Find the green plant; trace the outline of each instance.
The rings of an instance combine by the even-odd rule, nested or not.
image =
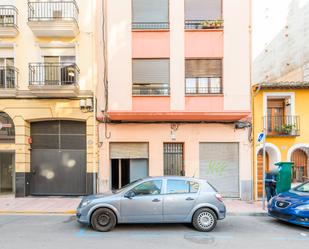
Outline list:
[[[282,126],[282,130],[284,134],[291,134],[292,131],[295,127],[295,125],[289,124],[285,124],[283,125]]]

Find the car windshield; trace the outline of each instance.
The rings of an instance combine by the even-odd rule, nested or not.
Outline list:
[[[119,189],[113,190],[111,191],[114,193],[118,193],[131,186],[138,182],[139,182],[143,179],[140,179],[133,181],[130,183],[126,185],[125,185]]]
[[[305,183],[295,188],[296,191],[301,192],[309,193],[309,182],[308,182],[306,183]]]

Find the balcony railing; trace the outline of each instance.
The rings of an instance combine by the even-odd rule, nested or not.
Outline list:
[[[56,20],[71,21],[78,21],[78,17],[79,11],[77,4],[75,0],[66,0],[62,1],[28,1],[28,20],[31,21],[52,21]]]
[[[222,94],[222,88],[220,87],[186,87],[186,93],[187,95],[204,94]]]
[[[266,130],[267,134],[267,136],[299,136],[300,134],[299,116],[293,116],[289,115],[287,116],[265,116],[264,119],[264,126]]]
[[[17,86],[17,80],[18,72],[17,68],[9,66],[0,66],[0,90],[9,89],[15,89]]]
[[[223,20],[186,20],[185,23],[185,29],[195,30],[198,29],[223,29],[224,25],[224,24]]]
[[[169,23],[167,22],[133,22],[132,25],[132,29],[135,30],[168,30],[169,28]]]
[[[18,13],[17,9],[13,6],[9,5],[0,5],[0,27],[17,27],[17,17]]]
[[[133,86],[132,92],[133,96],[169,96],[170,94],[170,88],[168,87],[156,87],[138,86]]]
[[[73,85],[78,83],[79,77],[80,72],[78,66],[74,63],[29,63],[29,86],[60,86]]]

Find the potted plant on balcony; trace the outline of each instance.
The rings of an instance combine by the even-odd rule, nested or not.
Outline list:
[[[285,124],[283,125],[282,126],[282,132],[287,135],[295,135],[296,131],[295,130],[295,125],[289,124]]]

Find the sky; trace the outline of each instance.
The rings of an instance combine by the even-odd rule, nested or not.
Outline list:
[[[288,13],[288,9],[289,5],[293,0],[252,0],[252,11],[253,41],[253,60],[264,50],[265,46],[271,42],[279,32],[282,29],[286,26],[286,22]],[[309,1],[309,0],[296,0],[303,4]]]

